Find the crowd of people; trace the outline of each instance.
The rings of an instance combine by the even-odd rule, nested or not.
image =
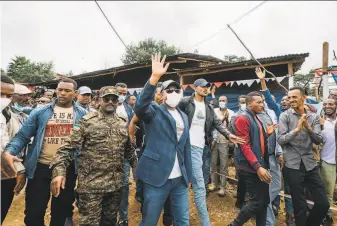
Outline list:
[[[337,91],[332,89],[330,97],[323,101],[323,108],[320,112],[306,103],[305,90],[301,87],[292,87],[279,105],[268,89],[265,80],[265,72],[257,67],[255,72],[261,83],[261,90],[237,97],[239,110],[236,114],[228,108],[228,100],[226,96],[215,97],[216,88],[204,79],[195,79],[193,96],[183,97],[183,88],[178,82],[171,80],[159,82],[170,66],[158,53],[152,57],[152,74],[139,95],[128,95],[128,86],[123,83],[102,87],[97,93],[85,86],[77,87],[77,82],[68,77],[59,80],[55,93],[49,90],[34,98],[31,90],[6,76],[1,76],[1,223],[5,219],[14,197],[25,187],[25,226],[44,226],[46,210],[51,197],[51,226],[72,226],[74,205],[78,206],[80,226],[106,226],[110,225],[127,226],[128,220],[130,172],[136,181],[135,199],[140,202],[142,219],[139,225],[156,226],[163,210],[163,225],[189,226],[189,192],[193,190],[194,200],[201,226],[211,226],[206,200],[210,192],[216,192],[221,197],[225,196],[229,162],[232,158],[236,169],[237,188],[236,205],[240,210],[236,218],[231,220],[230,226],[239,226],[254,218],[257,226],[275,225],[280,205],[280,192],[283,184],[284,193],[292,198],[285,198],[286,225],[306,226],[333,225],[332,214],[329,209],[333,204],[333,195],[336,182],[336,111]],[[315,203],[309,206],[307,199]],[[211,95],[211,101],[206,100]]]

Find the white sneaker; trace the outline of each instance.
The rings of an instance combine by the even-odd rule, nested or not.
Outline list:
[[[221,188],[218,192],[217,194],[221,197],[224,197],[225,195],[225,189],[223,188]]]
[[[210,183],[209,190],[211,192],[217,190],[217,187],[212,183],[211,185]]]

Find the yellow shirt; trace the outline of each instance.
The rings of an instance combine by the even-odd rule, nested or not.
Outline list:
[[[67,108],[63,108],[55,105],[54,109],[54,113],[48,122],[45,129],[44,140],[42,147],[42,149],[39,160],[40,163],[49,165],[57,150],[60,146],[64,144],[65,139],[70,135],[70,132],[73,126],[73,107]]]

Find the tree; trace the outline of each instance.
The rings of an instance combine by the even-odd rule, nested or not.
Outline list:
[[[23,56],[17,56],[13,59],[12,59],[8,66],[7,75],[11,77],[13,79],[18,82],[24,82],[31,83],[42,82],[51,80],[55,77],[55,73],[53,71],[53,66],[54,68],[53,62],[31,62],[30,60]]]
[[[141,41],[136,45],[132,44],[128,45],[126,52],[122,57],[121,60],[124,64],[125,65],[136,63],[142,63],[149,62],[151,59],[151,55],[156,54],[154,53],[160,52],[162,56],[163,55],[168,55],[166,56],[177,54],[181,52],[182,51],[178,48],[174,46],[170,46],[164,41],[163,40],[157,41],[151,38]]]
[[[67,74],[64,75],[70,77],[73,76],[73,73],[71,69]]]
[[[0,75],[2,76],[3,75],[7,75],[6,71],[1,68],[0,71]]]
[[[225,55],[224,58],[224,60],[229,62],[230,63],[235,63],[245,61],[247,60],[247,58],[243,56],[240,56],[240,57],[236,55]]]
[[[315,88],[311,86],[312,83],[314,79],[315,75],[314,73],[310,73],[308,74],[295,74],[294,77],[294,86],[296,86],[303,87],[305,90],[307,94],[307,95],[311,96],[315,96]]]

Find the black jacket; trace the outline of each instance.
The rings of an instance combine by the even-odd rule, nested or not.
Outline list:
[[[221,121],[219,120],[214,112],[214,110],[210,103],[205,99],[206,108],[206,112],[205,133],[205,141],[206,145],[210,145],[213,139],[212,134],[213,130],[215,129],[217,130],[228,139],[230,132],[223,126]],[[194,96],[195,94],[191,95],[193,96],[187,97],[183,97],[181,101],[179,102],[178,106],[180,110],[181,110],[188,116],[189,126],[191,126],[192,121],[195,111]]]

